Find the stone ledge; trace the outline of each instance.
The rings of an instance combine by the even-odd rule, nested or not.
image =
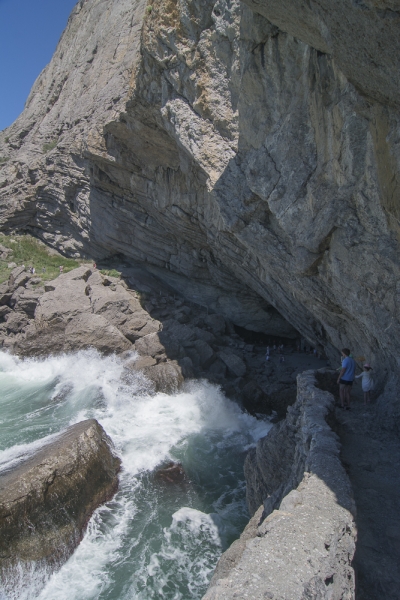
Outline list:
[[[296,404],[289,409],[287,420],[276,426],[267,437],[260,441],[255,451],[249,454],[245,470],[253,463],[250,485],[255,482],[255,475],[265,476],[267,472],[262,470],[264,461],[272,471],[282,461],[292,460],[292,464],[281,465],[273,487],[263,480],[257,491],[269,489],[264,504],[264,516],[269,515],[260,523],[263,506],[257,511],[240,539],[221,557],[209,589],[203,600],[228,600],[235,598],[268,599],[310,599],[349,600],[354,598],[354,573],[351,564],[355,549],[356,530],[353,515],[355,510],[350,483],[340,460],[340,443],[324,419],[335,403],[332,395],[316,388],[314,373],[309,371],[298,376],[298,391]],[[281,455],[279,443],[284,448]],[[265,443],[271,435],[270,444]],[[277,443],[272,452],[268,452]]]

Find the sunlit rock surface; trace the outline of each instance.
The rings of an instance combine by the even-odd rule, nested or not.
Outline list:
[[[38,567],[47,565],[58,566],[67,560],[80,541],[90,517],[96,508],[114,495],[118,487],[118,473],[121,461],[115,456],[112,443],[98,422],[93,419],[74,425],[28,458],[0,475],[0,569],[4,590],[12,590],[16,579],[26,576],[28,580]]]

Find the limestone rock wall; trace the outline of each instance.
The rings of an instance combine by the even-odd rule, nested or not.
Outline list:
[[[88,0],[77,4],[52,61],[37,80],[22,117],[0,135],[0,155],[8,158],[0,170],[0,217],[3,228],[27,229],[64,252],[99,257],[119,253],[159,270],[172,285],[185,280],[188,296],[193,286],[202,291],[208,307],[253,330],[267,330],[275,309],[312,343],[323,345],[332,358],[343,345],[374,363],[380,384],[398,366],[399,346],[399,168],[400,160],[397,65],[398,2],[340,2],[340,11],[327,2],[277,2],[226,0],[152,0],[151,9],[143,2]],[[246,314],[246,298],[254,299]]]
[[[298,376],[298,392],[296,404],[289,409],[287,419],[272,430],[269,435],[258,442],[257,448],[247,456],[245,468],[250,509],[255,514],[241,537],[222,555],[204,600],[227,600],[249,596],[255,600],[271,598],[350,600],[354,598],[354,572],[351,565],[355,550],[356,530],[353,517],[355,509],[350,482],[340,460],[340,445],[338,439],[326,422],[327,415],[334,405],[333,395],[315,387],[314,373],[310,371]]]

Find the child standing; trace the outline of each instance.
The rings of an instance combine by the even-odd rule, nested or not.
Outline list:
[[[372,372],[372,367],[368,363],[364,365],[364,369],[362,373],[355,378],[362,378],[362,387],[364,394],[364,403],[366,404],[370,402],[370,392],[373,388],[374,383],[373,382],[372,375],[371,370]]]

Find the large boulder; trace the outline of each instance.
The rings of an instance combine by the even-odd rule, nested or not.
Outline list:
[[[67,279],[58,283],[54,289],[48,291],[40,298],[39,303],[35,312],[35,319],[41,322],[54,323],[61,322],[68,323],[71,319],[79,314],[91,312],[91,303],[87,293],[87,283],[82,279],[77,280],[73,279]],[[50,289],[47,284],[45,289]]]
[[[18,311],[22,311],[26,313],[30,318],[33,318],[40,298],[43,292],[43,289],[27,289],[23,287],[19,287],[13,294],[10,301],[10,306],[14,308],[17,305]]]
[[[104,354],[114,353],[119,353],[129,349],[132,345],[129,341],[119,330],[100,315],[92,314],[82,314],[77,316],[69,322],[65,330],[64,347],[64,351],[74,351],[90,347],[94,347]]]
[[[39,564],[61,565],[71,554],[81,540],[89,519],[95,509],[113,496],[118,487],[119,458],[115,455],[111,440],[96,420],[88,420],[74,425],[21,464],[0,475],[0,570],[4,584],[12,589],[14,574],[32,570]]]
[[[166,362],[162,362],[156,365],[142,368],[144,373],[149,380],[153,382],[156,392],[161,392],[169,394],[176,393],[181,385],[183,384],[184,378],[181,368],[176,361],[168,361]]]
[[[206,341],[202,340],[196,340],[194,343],[194,347],[196,350],[199,357],[200,363],[203,369],[207,369],[212,363],[215,358],[215,354],[213,350]]]
[[[222,351],[220,351],[219,354],[220,359],[225,363],[232,375],[239,377],[243,377],[246,372],[246,366],[243,360],[235,354]]]
[[[158,333],[151,333],[136,341],[135,346],[136,351],[142,356],[149,356],[154,357],[163,353],[165,353],[165,347],[161,342]]]
[[[2,337],[2,346],[13,352],[24,355],[44,355],[93,347],[104,353],[114,352],[119,353],[129,349],[134,341],[160,330],[161,325],[142,308],[135,292],[128,290],[126,284],[118,278],[105,276],[91,267],[83,265],[44,284],[44,288],[25,287],[29,280],[23,266],[14,269],[7,283],[0,286],[0,305],[6,307],[1,309],[0,318],[7,320]]]

